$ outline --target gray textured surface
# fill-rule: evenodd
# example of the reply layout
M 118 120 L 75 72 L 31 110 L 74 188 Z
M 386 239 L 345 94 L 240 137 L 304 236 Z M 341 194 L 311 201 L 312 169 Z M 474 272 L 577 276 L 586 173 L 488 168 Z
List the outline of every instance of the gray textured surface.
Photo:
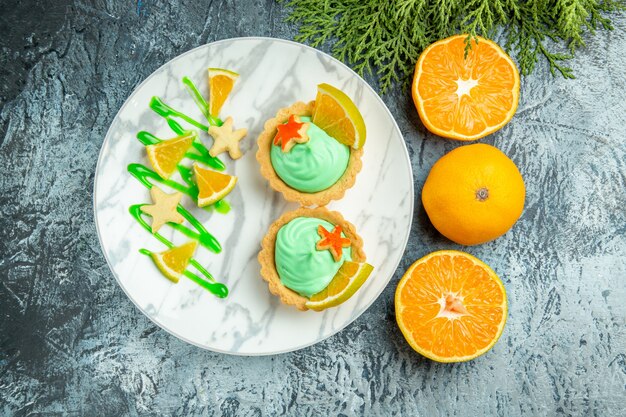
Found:
M 309 349 L 273 357 L 246 358 L 218 355 L 186 345 L 152 325 L 123 294 L 107 268 L 98 245 L 91 206 L 94 168 L 98 151 L 110 121 L 134 86 L 164 62 L 195 46 L 221 38 L 249 35 L 293 38 L 294 28 L 282 22 L 285 13 L 272 0 L 213 2 L 209 7 L 194 3 L 177 6 L 143 1 L 144 6 L 116 1 L 64 1 L 23 4 L 11 0 L 0 3 L 0 106 L 0 415 L 280 415 L 501 415 L 568 415 L 623 416 L 626 397 L 626 75 L 626 18 L 617 18 L 618 31 L 596 35 L 573 63 L 578 79 L 571 81 L 549 77 L 543 68 L 523 81 L 520 108 L 512 123 L 485 141 L 496 144 L 519 165 L 527 185 L 526 211 L 511 233 L 494 242 L 468 249 L 500 273 L 508 292 L 511 313 L 502 338 L 492 351 L 469 364 L 436 365 L 411 351 L 394 324 L 393 291 L 402 271 L 415 259 L 435 249 L 457 247 L 436 235 L 421 208 L 417 208 L 410 243 L 399 271 L 375 305 L 343 332 Z M 404 133 L 413 162 L 417 196 L 433 161 L 458 144 L 426 135 L 407 94 L 396 90 L 384 98 Z

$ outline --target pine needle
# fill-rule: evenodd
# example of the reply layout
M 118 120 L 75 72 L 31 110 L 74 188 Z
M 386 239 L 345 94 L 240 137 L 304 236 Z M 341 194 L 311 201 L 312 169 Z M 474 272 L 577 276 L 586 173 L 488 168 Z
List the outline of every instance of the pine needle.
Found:
M 572 69 L 566 65 L 578 48 L 585 46 L 585 36 L 595 34 L 596 29 L 613 30 L 610 15 L 626 10 L 626 0 L 374 0 L 290 0 L 285 3 L 291 10 L 287 20 L 299 24 L 299 33 L 295 40 L 317 47 L 328 46 L 335 57 L 350 64 L 358 74 L 377 74 L 380 91 L 384 93 L 394 83 L 407 81 L 421 52 L 431 43 L 457 33 L 493 38 L 498 33 L 505 38 L 503 48 L 516 57 L 522 75 L 530 74 L 542 58 L 546 60 L 553 75 L 559 74 L 566 78 L 575 78 Z

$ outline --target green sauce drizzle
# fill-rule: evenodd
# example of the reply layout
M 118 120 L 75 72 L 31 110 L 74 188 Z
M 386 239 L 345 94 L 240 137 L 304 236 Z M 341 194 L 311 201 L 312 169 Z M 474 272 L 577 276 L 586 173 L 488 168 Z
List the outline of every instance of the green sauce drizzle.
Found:
M 179 118 L 196 127 L 208 133 L 208 126 L 207 126 L 184 114 L 174 109 L 168 105 L 160 98 L 154 95 L 151 100 L 149 105 L 151 109 L 161 116 L 165 118 L 170 118 L 175 117 Z M 183 134 L 179 132 L 175 133 Z M 176 130 L 173 128 L 174 132 Z
M 184 155 L 190 159 L 203 163 L 218 171 L 223 171 L 226 167 L 219 158 L 210 156 L 208 149 L 199 141 L 196 133 L 183 128 L 175 118 L 180 119 L 195 127 L 207 132 L 209 127 L 167 105 L 161 98 L 154 96 L 151 100 L 149 106 L 153 111 L 164 118 L 172 131 L 179 135 L 193 135 L 192 149 Z M 170 187 L 189 196 L 196 202 L 198 195 L 198 189 L 192 178 L 192 170 L 178 163 L 177 168 L 185 185 L 168 179 L 161 178 L 156 172 L 141 164 L 135 163 L 127 166 L 127 171 L 149 190 L 157 182 Z M 222 249 L 220 244 L 189 211 L 179 204 L 176 209 L 189 223 L 195 230 L 180 224 L 168 223 L 173 228 L 188 237 L 197 240 L 204 247 L 216 253 L 220 253 Z M 228 294 L 228 288 L 223 284 L 217 283 L 212 275 L 198 262 L 192 258 L 190 262 L 206 279 L 202 278 L 191 272 L 185 270 L 184 275 L 213 294 L 220 298 L 225 298 Z M 208 104 L 189 77 L 183 77 L 182 81 L 191 96 L 211 126 L 220 126 L 224 123 L 218 118 L 210 114 Z M 147 231 L 169 248 L 174 247 L 173 243 L 158 233 L 152 233 L 151 226 L 143 219 L 141 207 L 146 204 L 136 204 L 129 208 L 130 215 Z M 140 131 L 137 135 L 137 139 L 145 146 L 157 144 L 164 140 L 146 131 Z M 230 212 L 230 205 L 222 199 L 211 206 L 219 213 L 226 213 Z M 152 252 L 143 248 L 138 251 L 143 255 L 151 256 Z
M 140 131 L 136 136 L 139 141 L 145 146 L 157 144 L 163 141 L 162 140 L 162 139 L 157 138 L 157 137 L 150 133 L 146 131 Z
M 188 158 L 205 164 L 216 170 L 221 171 L 225 170 L 225 165 L 219 158 L 211 156 L 207 148 L 199 141 L 195 132 L 183 130 L 179 135 L 183 136 L 193 136 L 194 140 L 192 146 L 196 152 L 189 151 L 184 155 Z M 163 140 L 148 132 L 144 131 L 140 131 L 137 135 L 137 139 L 145 146 L 157 144 L 163 141 Z M 177 124 L 174 120 L 173 122 Z
M 208 282 L 202 279 L 196 275 L 188 271 L 184 271 L 184 275 L 213 294 L 220 298 L 226 298 L 229 292 L 227 287 L 221 283 L 217 283 Z
M 230 207 L 229 203 L 225 200 L 220 200 L 213 204 L 213 206 L 216 211 L 222 214 L 225 214 L 229 212 L 231 207 Z
M 183 275 L 187 277 L 219 298 L 226 298 L 229 292 L 227 287 L 221 283 L 215 282 L 214 277 L 194 259 L 190 259 L 190 264 L 194 266 L 197 270 L 209 280 L 208 281 L 189 271 L 184 271 Z M 153 252 L 147 249 L 143 248 L 138 251 L 144 255 L 151 256 Z M 174 246 L 167 240 L 169 248 Z
M 206 118 L 210 125 L 215 126 L 220 126 L 224 123 L 217 117 L 211 115 L 209 111 L 209 105 L 194 84 L 191 79 L 185 76 L 182 80 L 183 83 L 187 89 L 188 93 L 189 93 L 200 110 Z
M 171 223 L 167 223 L 173 228 L 188 237 L 197 240 L 203 246 L 215 253 L 220 253 L 222 249 L 220 244 L 214 236 L 210 234 L 198 220 L 180 204 L 177 206 L 177 210 L 195 229 L 195 231 L 181 224 Z M 148 214 L 142 212 L 141 207 L 147 204 L 137 204 L 130 207 L 129 211 L 131 215 L 144 229 L 150 233 L 152 233 L 151 226 L 143 219 L 142 214 L 149 216 Z M 169 246 L 170 242 L 158 233 L 153 233 L 154 236 L 165 245 Z
M 132 175 L 143 185 L 148 189 L 152 188 L 153 184 L 149 179 L 168 186 L 178 191 L 188 195 L 194 199 L 197 199 L 198 192 L 197 187 L 191 187 L 180 184 L 178 182 L 162 178 L 154 171 L 141 164 L 133 163 L 128 165 L 127 169 L 131 175 Z
M 162 178 L 154 171 L 141 164 L 134 163 L 128 165 L 127 169 L 129 173 L 148 189 L 152 188 L 154 181 L 170 187 L 178 191 L 187 195 L 197 202 L 198 192 L 197 186 L 192 180 L 192 170 L 179 164 L 178 169 L 183 181 L 188 185 L 183 185 L 175 181 Z M 218 212 L 224 214 L 230 212 L 230 206 L 226 201 L 222 200 L 204 209 L 211 210 L 211 206 Z

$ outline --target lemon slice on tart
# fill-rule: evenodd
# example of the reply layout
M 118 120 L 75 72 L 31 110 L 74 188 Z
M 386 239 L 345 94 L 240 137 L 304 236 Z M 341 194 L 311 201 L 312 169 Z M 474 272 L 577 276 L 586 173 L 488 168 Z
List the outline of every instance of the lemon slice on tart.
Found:
M 364 120 L 356 105 L 344 92 L 328 84 L 323 83 L 318 86 L 318 90 L 315 102 L 315 108 L 312 119 L 312 122 L 340 142 L 355 149 L 359 149 L 364 145 L 366 138 L 366 129 Z
M 310 297 L 309 301 L 305 305 L 308 309 L 319 311 L 341 304 L 349 299 L 363 284 L 367 279 L 373 270 L 373 266 L 369 264 L 350 261 L 345 261 L 337 272 L 334 278 L 324 290 Z

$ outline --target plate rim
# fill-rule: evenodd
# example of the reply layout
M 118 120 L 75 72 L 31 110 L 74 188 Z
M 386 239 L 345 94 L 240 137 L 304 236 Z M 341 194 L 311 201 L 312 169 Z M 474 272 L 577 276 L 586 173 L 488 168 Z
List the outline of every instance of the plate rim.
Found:
M 111 135 L 111 128 L 113 124 L 135 95 L 156 73 L 174 61 L 203 48 L 222 43 L 237 41 L 256 40 L 278 42 L 300 47 L 325 56 L 346 69 L 350 73 L 364 84 L 365 88 L 369 89 L 385 110 L 401 140 L 402 146 L 408 167 L 410 182 L 414 186 L 410 188 L 410 214 L 414 213 L 414 197 L 415 199 L 413 168 L 404 137 L 395 119 L 383 100 L 368 82 L 347 65 L 325 52 L 305 44 L 285 39 L 260 36 L 247 36 L 222 39 L 200 45 L 172 58 L 157 68 L 140 83 L 136 86 L 120 107 L 111 121 L 101 145 L 94 173 L 93 198 L 93 208 L 94 220 L 100 249 L 105 259 L 109 270 L 126 296 L 138 310 L 154 324 L 179 340 L 204 350 L 227 355 L 248 357 L 269 356 L 293 352 L 309 347 L 328 339 L 342 331 L 359 318 L 377 301 L 382 293 L 387 287 L 396 272 L 406 250 L 413 223 L 413 215 L 409 216 L 408 227 L 402 245 L 402 252 L 395 264 L 394 269 L 386 284 L 382 287 L 360 312 L 323 338 L 319 339 L 290 348 L 269 352 L 262 352 L 244 353 L 228 351 L 209 347 L 188 339 L 163 325 L 157 318 L 151 316 L 139 305 L 122 284 L 110 261 L 103 244 L 99 225 L 97 196 L 98 173 L 103 157 L 103 150 Z

